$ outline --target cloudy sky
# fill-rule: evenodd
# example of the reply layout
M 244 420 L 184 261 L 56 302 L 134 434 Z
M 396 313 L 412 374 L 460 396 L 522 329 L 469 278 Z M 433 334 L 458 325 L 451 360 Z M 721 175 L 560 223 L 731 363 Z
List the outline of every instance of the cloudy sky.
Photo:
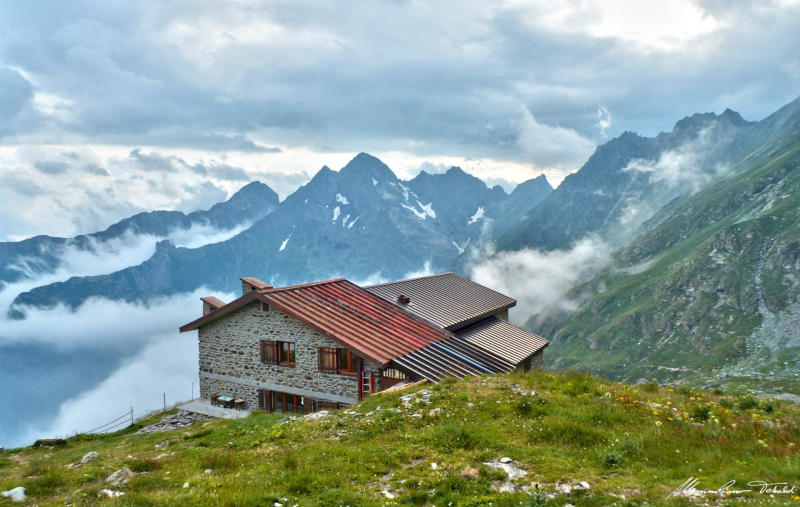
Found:
M 94 231 L 135 212 L 157 208 L 192 210 L 216 203 L 253 178 L 263 180 L 285 197 L 325 163 L 337 170 L 360 150 L 380 156 L 403 178 L 457 164 L 490 183 L 514 184 L 544 172 L 554 184 L 583 163 L 597 145 L 627 130 L 653 136 L 687 114 L 733 108 L 749 119 L 761 119 L 800 94 L 800 2 L 796 1 L 553 1 L 459 2 L 307 3 L 299 1 L 73 2 L 2 2 L 0 9 L 0 241 L 38 234 L 70 235 Z

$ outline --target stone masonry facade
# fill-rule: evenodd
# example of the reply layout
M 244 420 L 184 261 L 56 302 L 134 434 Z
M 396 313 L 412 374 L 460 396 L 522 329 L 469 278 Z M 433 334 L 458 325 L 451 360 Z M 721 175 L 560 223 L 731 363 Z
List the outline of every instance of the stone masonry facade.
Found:
M 207 398 L 213 395 L 224 395 L 244 400 L 248 409 L 259 409 L 258 394 L 259 389 L 289 393 L 326 401 L 350 404 L 358 402 L 359 378 L 355 375 L 320 372 L 318 368 L 318 347 L 342 348 L 342 344 L 324 336 L 309 326 L 271 307 L 266 312 L 257 300 L 199 328 L 200 395 Z M 295 342 L 295 366 L 262 363 L 260 353 L 260 340 Z M 363 360 L 364 371 L 375 373 L 375 389 L 379 391 L 380 367 Z

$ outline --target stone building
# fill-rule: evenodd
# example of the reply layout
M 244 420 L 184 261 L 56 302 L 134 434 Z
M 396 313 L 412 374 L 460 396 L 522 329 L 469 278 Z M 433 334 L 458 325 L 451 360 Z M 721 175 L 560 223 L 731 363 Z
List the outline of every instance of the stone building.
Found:
M 516 304 L 515 300 L 453 273 L 445 273 L 362 288 L 344 279 L 339 279 L 275 288 L 254 278 L 242 278 L 242 296 L 227 304 L 213 297 L 203 298 L 203 316 L 180 328 L 181 332 L 198 330 L 201 397 L 209 398 L 223 396 L 243 401 L 247 408 L 288 412 L 305 412 L 351 404 L 368 394 L 408 380 L 426 379 L 437 381 L 446 376 L 462 376 L 511 371 L 541 366 L 546 340 L 508 322 L 508 310 Z

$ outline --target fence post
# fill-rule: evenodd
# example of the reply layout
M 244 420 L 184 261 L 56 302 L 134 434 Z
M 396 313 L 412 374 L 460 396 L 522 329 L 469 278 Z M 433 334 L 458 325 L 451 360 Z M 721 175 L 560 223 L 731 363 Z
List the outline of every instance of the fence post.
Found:
M 163 396 L 163 410 L 166 411 L 166 395 L 164 391 Z
M 131 425 L 135 424 L 134 423 L 133 408 L 133 406 L 132 405 L 130 408 Z

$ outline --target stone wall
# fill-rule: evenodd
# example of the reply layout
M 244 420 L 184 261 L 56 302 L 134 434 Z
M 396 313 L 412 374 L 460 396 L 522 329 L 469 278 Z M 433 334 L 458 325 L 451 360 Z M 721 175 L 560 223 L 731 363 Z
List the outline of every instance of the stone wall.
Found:
M 200 395 L 207 398 L 214 394 L 225 395 L 245 400 L 249 409 L 258 409 L 258 389 L 265 389 L 311 397 L 315 399 L 345 403 L 355 403 L 358 399 L 358 376 L 319 372 L 318 367 L 318 347 L 343 347 L 340 343 L 328 338 L 297 320 L 273 308 L 264 312 L 260 301 L 256 300 L 243 307 L 199 328 Z M 260 340 L 295 342 L 295 365 L 263 364 L 260 359 Z M 364 360 L 364 370 L 375 373 L 376 390 L 379 389 L 379 367 Z
M 533 369 L 543 369 L 543 356 L 544 348 L 534 354 L 528 357 L 517 365 L 517 370 L 520 371 L 527 372 Z

